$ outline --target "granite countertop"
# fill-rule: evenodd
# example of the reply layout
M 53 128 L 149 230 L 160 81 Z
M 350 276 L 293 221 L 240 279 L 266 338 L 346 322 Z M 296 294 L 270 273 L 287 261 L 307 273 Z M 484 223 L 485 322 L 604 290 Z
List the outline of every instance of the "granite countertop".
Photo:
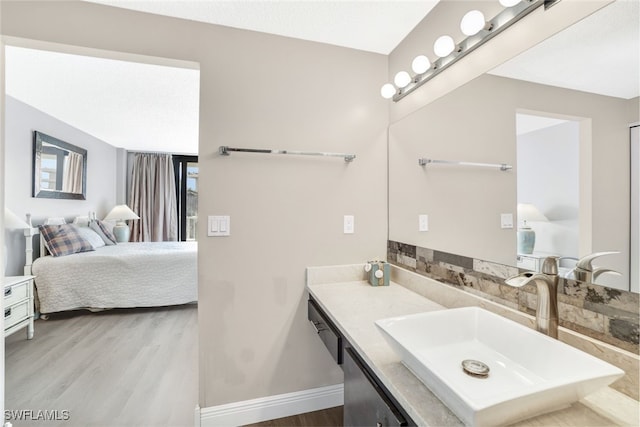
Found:
M 406 368 L 375 326 L 374 321 L 379 319 L 447 308 L 392 281 L 388 287 L 371 287 L 366 280 L 356 280 L 363 275 L 357 266 L 350 266 L 340 274 L 328 273 L 327 267 L 318 267 L 320 274 L 310 268 L 307 272 L 307 289 L 345 337 L 413 420 L 420 426 L 459 426 L 463 424 L 425 385 Z M 532 418 L 515 424 L 519 426 L 584 426 L 637 425 L 638 402 L 609 388 L 605 388 L 572 405 L 568 408 Z

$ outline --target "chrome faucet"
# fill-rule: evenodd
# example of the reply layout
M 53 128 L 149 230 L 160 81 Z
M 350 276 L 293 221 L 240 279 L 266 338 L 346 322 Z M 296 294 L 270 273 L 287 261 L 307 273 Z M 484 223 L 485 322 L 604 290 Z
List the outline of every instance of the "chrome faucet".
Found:
M 557 297 L 558 275 L 558 257 L 548 256 L 543 262 L 541 273 L 531 272 L 526 272 L 506 279 L 505 283 L 511 286 L 517 287 L 521 287 L 531 282 L 535 282 L 537 289 L 536 329 L 541 332 L 556 339 L 558 335 L 558 308 Z
M 622 275 L 617 271 L 605 268 L 592 266 L 592 262 L 598 257 L 608 255 L 618 254 L 621 252 L 615 251 L 610 251 L 606 252 L 599 252 L 588 255 L 577 260 L 575 267 L 565 276 L 569 279 L 571 275 L 576 280 L 584 282 L 593 283 L 601 274 L 608 273 L 618 275 Z

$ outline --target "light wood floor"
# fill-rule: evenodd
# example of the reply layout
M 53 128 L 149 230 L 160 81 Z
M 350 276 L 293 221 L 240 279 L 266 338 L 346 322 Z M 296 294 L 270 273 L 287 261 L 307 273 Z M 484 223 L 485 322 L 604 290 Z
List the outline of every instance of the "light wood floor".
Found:
M 198 355 L 197 307 L 192 305 L 169 308 L 114 310 L 98 313 L 78 312 L 36 321 L 34 340 L 26 340 L 26 332 L 19 331 L 5 340 L 5 410 L 69 410 L 71 415 L 69 421 L 47 422 L 24 422 L 12 421 L 14 426 L 118 426 L 194 426 L 194 411 L 198 401 Z

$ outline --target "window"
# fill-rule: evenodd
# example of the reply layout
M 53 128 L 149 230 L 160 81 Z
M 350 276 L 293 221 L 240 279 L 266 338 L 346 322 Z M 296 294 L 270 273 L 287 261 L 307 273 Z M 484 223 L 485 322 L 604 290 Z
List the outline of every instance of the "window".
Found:
M 198 156 L 189 156 L 173 155 L 174 169 L 176 180 L 176 195 L 178 214 L 178 240 L 183 241 L 193 241 L 197 240 L 197 221 L 198 199 Z

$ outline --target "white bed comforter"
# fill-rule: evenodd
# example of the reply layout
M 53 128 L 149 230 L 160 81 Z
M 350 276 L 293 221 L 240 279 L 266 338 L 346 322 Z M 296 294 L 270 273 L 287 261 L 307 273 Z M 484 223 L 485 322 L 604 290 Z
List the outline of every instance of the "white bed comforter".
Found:
M 48 313 L 85 308 L 94 309 L 144 307 L 175 305 L 197 301 L 197 242 L 143 242 L 141 243 L 120 243 L 116 245 L 103 247 L 93 251 L 59 257 L 46 256 L 35 260 L 32 269 L 35 280 L 41 313 Z

